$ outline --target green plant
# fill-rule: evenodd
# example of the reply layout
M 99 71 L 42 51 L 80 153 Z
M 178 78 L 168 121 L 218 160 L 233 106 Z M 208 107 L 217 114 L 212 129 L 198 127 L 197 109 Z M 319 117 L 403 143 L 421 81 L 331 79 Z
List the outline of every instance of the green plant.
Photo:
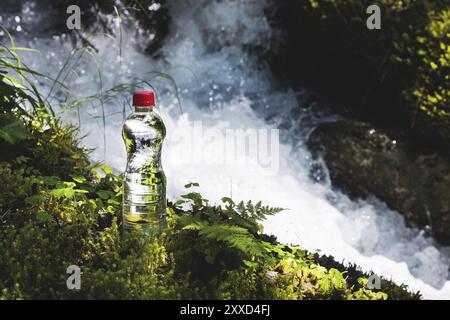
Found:
M 191 192 L 186 194 L 176 206 L 169 204 L 167 226 L 162 235 L 147 239 L 138 233 L 121 233 L 121 180 L 105 165 L 94 166 L 90 177 L 73 176 L 70 181 L 64 181 L 56 176 L 38 176 L 34 170 L 14 169 L 18 162 L 24 165 L 20 159 L 12 164 L 1 164 L 13 181 L 23 182 L 29 177 L 32 187 L 26 192 L 9 195 L 14 201 L 3 202 L 2 212 L 10 212 L 6 215 L 2 214 L 2 222 L 0 226 L 0 277 L 1 299 L 31 299 L 36 298 L 63 299 L 128 299 L 227 298 L 296 299 L 385 299 L 387 294 L 366 289 L 363 285 L 347 282 L 345 267 L 340 266 L 329 268 L 323 266 L 317 261 L 317 256 L 302 249 L 277 243 L 275 239 L 262 234 L 258 225 L 261 219 L 282 210 L 251 203 L 235 203 L 224 197 L 224 206 L 209 206 L 199 193 Z M 80 266 L 83 272 L 81 291 L 68 290 L 65 286 L 66 274 L 64 269 L 73 264 Z M 410 297 L 406 290 L 393 286 L 401 292 L 400 298 Z M 190 209 L 181 210 L 182 205 L 191 205 Z M 226 230 L 230 233 L 225 236 L 222 230 Z
M 305 0 L 297 1 L 285 1 L 280 7 L 283 27 L 287 28 L 289 37 L 288 50 L 281 58 L 286 67 L 282 70 L 292 77 L 316 88 L 331 96 L 336 108 L 354 117 L 365 119 L 380 125 L 408 132 L 423 139 L 428 145 L 433 144 L 440 147 L 449 141 L 449 64 L 450 60 L 448 45 L 450 37 L 448 5 L 441 1 L 400 1 L 384 0 L 375 2 L 367 0 L 333 0 L 327 1 Z M 381 10 L 381 30 L 368 30 L 366 26 L 366 9 L 373 4 L 377 4 Z
M 443 137 L 450 141 L 450 44 L 450 9 L 439 11 L 431 11 L 429 14 L 429 23 L 426 27 L 423 34 L 416 37 L 415 42 L 416 51 L 414 55 L 419 56 L 418 75 L 412 88 L 408 88 L 403 92 L 407 98 L 409 103 L 417 108 L 413 111 L 415 116 L 414 120 L 422 127 L 425 132 L 434 131 L 440 132 Z
M 195 231 L 199 236 L 202 241 L 197 243 L 201 248 L 208 248 L 208 254 L 205 258 L 207 261 L 213 263 L 216 257 L 221 254 L 223 248 L 231 247 L 239 251 L 245 256 L 249 257 L 256 256 L 264 256 L 269 250 L 268 243 L 259 238 L 262 227 L 259 223 L 268 216 L 280 212 L 283 208 L 272 208 L 267 206 L 263 206 L 259 201 L 256 205 L 250 201 L 246 203 L 242 202 L 235 204 L 231 198 L 223 198 L 224 208 L 220 206 L 208 206 L 208 200 L 202 198 L 198 192 L 191 192 L 181 197 L 184 199 L 176 201 L 175 206 L 184 205 L 191 202 L 192 214 L 172 215 L 183 231 Z M 194 184 L 189 184 L 185 186 L 189 188 Z

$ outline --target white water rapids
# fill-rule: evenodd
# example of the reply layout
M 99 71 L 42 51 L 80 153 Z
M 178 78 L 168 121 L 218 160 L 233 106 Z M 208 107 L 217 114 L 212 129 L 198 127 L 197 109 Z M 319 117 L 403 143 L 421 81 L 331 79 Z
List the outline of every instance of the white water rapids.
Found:
M 167 81 L 161 80 L 154 82 L 159 98 L 160 111 L 167 127 L 168 135 L 163 148 L 163 164 L 168 180 L 168 195 L 172 201 L 185 192 L 184 185 L 189 182 L 199 182 L 202 196 L 218 203 L 221 197 L 230 195 L 236 200 L 262 200 L 264 203 L 289 209 L 265 221 L 265 232 L 275 234 L 281 242 L 300 244 L 310 250 L 320 249 L 321 253 L 333 255 L 337 260 L 359 264 L 364 271 L 371 271 L 407 285 L 413 290 L 420 290 L 425 298 L 450 298 L 449 263 L 449 249 L 439 247 L 420 231 L 407 228 L 401 215 L 388 209 L 384 204 L 374 198 L 364 201 L 355 202 L 331 188 L 328 179 L 318 182 L 311 178 L 311 156 L 304 144 L 308 128 L 321 121 L 332 121 L 332 118 L 317 118 L 302 102 L 303 93 L 290 90 L 281 92 L 274 89 L 272 77 L 266 66 L 244 51 L 242 46 L 268 43 L 274 35 L 263 14 L 264 1 L 230 1 L 191 2 L 179 1 L 170 6 L 171 22 L 169 35 L 165 41 L 159 58 L 150 58 L 137 49 L 141 37 L 133 30 L 122 30 L 122 57 L 119 57 L 118 40 L 99 35 L 91 39 L 98 51 L 98 62 L 101 73 L 101 89 L 105 90 L 117 84 L 129 81 L 132 76 L 147 78 L 146 72 L 157 70 L 166 71 L 176 80 L 184 113 L 180 114 L 178 103 Z M 102 125 L 102 110 L 99 103 L 81 105 L 81 132 L 87 135 L 83 142 L 85 146 L 95 148 L 92 159 L 104 161 L 118 171 L 124 170 L 125 152 L 120 134 L 123 118 L 122 99 L 105 103 L 106 127 Z M 228 129 L 259 130 L 280 128 L 279 156 L 271 161 L 277 161 L 276 173 L 262 174 L 259 162 L 245 154 L 237 154 L 235 161 L 223 161 L 224 145 L 213 138 L 224 137 Z M 32 68 L 56 77 L 71 49 L 70 42 L 59 37 L 51 39 L 35 39 L 30 43 L 18 44 L 37 48 L 39 53 L 27 53 L 25 59 Z M 85 56 L 73 66 L 75 71 L 67 76 L 73 90 L 79 97 L 98 92 L 100 88 L 99 71 L 91 57 Z M 63 112 L 67 121 L 78 123 L 76 110 Z M 200 125 L 203 139 L 201 143 L 195 138 Z M 218 50 L 211 50 L 211 46 L 219 46 Z

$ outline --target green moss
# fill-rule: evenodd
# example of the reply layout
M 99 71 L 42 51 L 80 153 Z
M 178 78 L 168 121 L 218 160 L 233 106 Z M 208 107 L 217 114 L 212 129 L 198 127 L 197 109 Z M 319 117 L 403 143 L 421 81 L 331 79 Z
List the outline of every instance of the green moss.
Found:
M 5 162 L 0 162 L 0 175 L 2 178 L 2 184 L 0 184 L 0 210 L 5 211 L 9 209 L 10 210 L 23 206 L 23 202 L 26 197 L 32 194 L 32 190 L 34 183 L 34 178 L 31 176 L 25 176 L 25 169 L 13 170 L 12 165 Z

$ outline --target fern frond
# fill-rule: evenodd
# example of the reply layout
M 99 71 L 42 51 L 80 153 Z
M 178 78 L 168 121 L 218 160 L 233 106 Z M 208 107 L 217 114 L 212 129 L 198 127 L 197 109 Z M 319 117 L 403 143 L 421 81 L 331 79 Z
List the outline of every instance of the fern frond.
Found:
M 242 200 L 232 209 L 230 205 L 226 206 L 231 210 L 235 210 L 242 218 L 247 219 L 253 222 L 261 221 L 265 219 L 269 216 L 274 215 L 284 210 L 284 208 L 277 207 L 263 206 L 260 201 L 254 205 L 250 200 L 245 204 Z
M 209 240 L 212 240 L 224 243 L 231 247 L 239 250 L 243 253 L 250 256 L 259 256 L 263 255 L 265 251 L 265 247 L 263 242 L 255 238 L 247 229 L 237 226 L 230 225 L 226 224 L 217 224 L 205 226 L 199 231 L 199 235 Z

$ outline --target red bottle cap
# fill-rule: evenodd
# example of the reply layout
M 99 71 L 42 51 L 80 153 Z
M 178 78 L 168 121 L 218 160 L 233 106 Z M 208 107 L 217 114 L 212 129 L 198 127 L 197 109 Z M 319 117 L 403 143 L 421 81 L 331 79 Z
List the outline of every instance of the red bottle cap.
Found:
M 151 107 L 155 105 L 155 96 L 153 91 L 135 91 L 133 94 L 133 106 L 146 107 Z

